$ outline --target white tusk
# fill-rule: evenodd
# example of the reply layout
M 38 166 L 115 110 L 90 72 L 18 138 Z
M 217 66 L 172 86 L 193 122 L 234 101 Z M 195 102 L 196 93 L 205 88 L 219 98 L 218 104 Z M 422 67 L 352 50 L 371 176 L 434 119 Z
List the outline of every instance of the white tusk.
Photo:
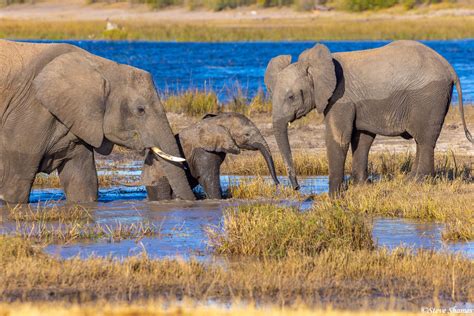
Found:
M 186 161 L 184 158 L 178 157 L 173 156 L 166 153 L 161 150 L 160 148 L 156 147 L 152 147 L 151 150 L 157 155 L 167 160 L 175 162 L 184 162 Z

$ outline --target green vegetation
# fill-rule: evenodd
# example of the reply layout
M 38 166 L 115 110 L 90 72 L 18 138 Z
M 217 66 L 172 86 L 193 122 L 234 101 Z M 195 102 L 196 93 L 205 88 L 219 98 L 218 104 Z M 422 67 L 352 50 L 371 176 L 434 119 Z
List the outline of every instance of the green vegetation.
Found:
M 369 17 L 362 19 L 342 17 L 335 19 L 327 18 L 291 20 L 287 19 L 216 21 L 191 21 L 184 23 L 177 22 L 143 21 L 124 20 L 119 23 L 124 27 L 119 30 L 105 31 L 105 21 L 48 21 L 12 20 L 4 19 L 0 20 L 0 37 L 14 39 L 112 39 L 174 41 L 203 41 L 214 42 L 237 41 L 256 41 L 307 40 L 311 41 L 330 40 L 381 40 L 414 39 L 422 40 L 435 39 L 461 39 L 474 37 L 474 18 L 470 16 L 448 16 L 444 17 L 422 17 L 414 19 L 378 19 Z
M 347 212 L 342 208 L 314 208 L 308 211 L 302 212 L 297 207 L 288 207 L 269 204 L 262 204 L 258 205 L 245 205 L 229 208 L 224 211 L 223 227 L 209 227 L 207 231 L 211 246 L 217 253 L 235 255 L 248 255 L 262 257 L 275 257 L 280 258 L 290 255 L 312 256 L 328 249 L 370 250 L 374 249 L 370 224 L 360 216 L 352 212 Z
M 82 303 L 112 299 L 116 302 L 134 300 L 188 298 L 203 301 L 231 302 L 237 300 L 262 304 L 270 303 L 282 306 L 298 303 L 307 306 L 326 306 L 324 302 L 330 302 L 333 308 L 354 308 L 354 301 L 363 302 L 373 301 L 374 296 L 383 307 L 418 309 L 421 303 L 428 305 L 470 301 L 474 299 L 473 287 L 474 269 L 471 260 L 458 256 L 421 250 L 414 252 L 406 249 L 388 250 L 352 250 L 345 248 L 330 248 L 313 256 L 290 255 L 280 259 L 253 260 L 247 257 L 234 260 L 222 258 L 217 262 L 206 262 L 162 259 L 154 261 L 145 255 L 117 260 L 106 258 L 73 259 L 63 260 L 41 254 L 39 249 L 18 238 L 0 237 L 0 267 L 2 271 L 0 286 L 0 300 L 5 301 L 61 301 Z M 405 300 L 411 301 L 410 305 L 402 305 Z

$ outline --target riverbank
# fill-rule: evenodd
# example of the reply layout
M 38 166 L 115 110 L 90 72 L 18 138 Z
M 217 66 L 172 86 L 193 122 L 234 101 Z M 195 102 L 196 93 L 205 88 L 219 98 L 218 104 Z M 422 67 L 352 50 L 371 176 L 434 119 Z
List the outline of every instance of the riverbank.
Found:
M 378 11 L 351 13 L 343 11 L 318 11 L 300 12 L 287 8 L 277 8 L 263 9 L 255 7 L 248 7 L 217 12 L 205 10 L 190 11 L 184 8 L 175 8 L 151 11 L 139 6 L 131 8 L 124 4 L 108 5 L 85 5 L 70 3 L 48 3 L 29 5 L 16 5 L 0 8 L 0 37 L 14 39 L 97 39 L 120 40 L 191 41 L 208 41 L 212 42 L 235 41 L 336 40 L 379 40 L 412 39 L 426 40 L 431 39 L 461 39 L 474 37 L 474 10 L 470 7 L 431 6 L 420 9 L 407 11 L 397 7 Z M 106 18 L 113 22 L 107 30 Z

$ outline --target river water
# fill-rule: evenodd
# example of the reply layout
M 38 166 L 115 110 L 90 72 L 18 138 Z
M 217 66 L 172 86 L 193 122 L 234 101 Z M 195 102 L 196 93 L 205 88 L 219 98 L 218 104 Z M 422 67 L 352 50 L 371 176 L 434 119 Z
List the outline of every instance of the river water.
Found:
M 264 90 L 263 78 L 267 63 L 273 57 L 283 54 L 289 54 L 296 60 L 300 52 L 314 45 L 314 42 L 241 42 L 219 43 L 189 43 L 128 41 L 61 41 L 73 44 L 85 49 L 94 54 L 122 63 L 128 64 L 147 70 L 152 74 L 158 89 L 163 93 L 174 93 L 188 89 L 213 90 L 217 93 L 221 102 L 225 102 L 234 96 L 239 88 L 250 97 L 254 96 L 260 88 Z M 453 66 L 461 80 L 464 103 L 474 103 L 474 38 L 463 40 L 423 41 L 423 43 L 434 49 L 448 60 Z M 386 41 L 328 41 L 323 43 L 333 52 L 361 50 L 379 47 L 389 43 Z M 457 100 L 456 92 L 452 101 Z

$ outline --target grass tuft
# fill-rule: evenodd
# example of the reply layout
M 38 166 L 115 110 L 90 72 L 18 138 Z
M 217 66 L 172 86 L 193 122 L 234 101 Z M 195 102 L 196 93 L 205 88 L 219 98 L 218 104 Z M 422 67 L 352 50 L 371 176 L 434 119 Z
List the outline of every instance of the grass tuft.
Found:
M 277 186 L 272 182 L 265 181 L 262 177 L 258 176 L 254 178 L 239 179 L 238 183 L 229 183 L 229 193 L 232 198 L 241 199 L 273 198 L 281 200 L 286 199 L 292 199 L 301 200 L 305 197 L 298 191 L 294 190 L 290 187 L 281 185 Z
M 279 258 L 291 255 L 315 255 L 327 249 L 348 249 L 352 250 L 369 249 L 374 249 L 370 224 L 360 216 L 354 213 L 346 212 L 341 208 L 331 208 L 323 209 L 317 208 L 304 212 L 295 207 L 280 206 L 271 204 L 260 204 L 258 205 L 245 205 L 226 209 L 224 213 L 222 227 L 209 227 L 207 231 L 210 246 L 219 254 L 242 255 L 249 255 L 261 257 L 275 257 Z
M 84 221 L 93 220 L 89 210 L 79 205 L 68 205 L 61 207 L 56 204 L 49 205 L 47 206 L 39 204 L 34 208 L 31 204 L 20 204 L 8 209 L 8 219 L 16 221 L 41 221 L 45 222 L 50 221 L 73 221 L 84 220 Z
M 114 225 L 107 225 L 96 223 L 85 223 L 81 221 L 50 223 L 43 221 L 24 223 L 17 222 L 16 230 L 8 234 L 9 235 L 26 239 L 36 243 L 46 244 L 55 243 L 71 243 L 79 241 L 100 239 L 112 242 L 128 239 L 133 239 L 138 240 L 149 236 L 161 236 L 161 229 L 153 224 L 148 222 L 143 222 L 128 224 L 123 224 L 118 222 Z

